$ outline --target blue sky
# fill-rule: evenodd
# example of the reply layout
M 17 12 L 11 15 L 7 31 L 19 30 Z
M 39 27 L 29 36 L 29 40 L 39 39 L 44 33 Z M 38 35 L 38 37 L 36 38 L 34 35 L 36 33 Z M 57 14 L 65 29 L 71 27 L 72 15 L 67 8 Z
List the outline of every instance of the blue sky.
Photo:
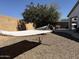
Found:
M 61 14 L 61 18 L 66 18 L 68 13 L 70 12 L 70 11 L 77 1 L 78 0 L 0 0 L 0 16 L 9 16 L 14 17 L 20 19 L 22 18 L 22 13 L 24 10 L 26 6 L 27 5 L 31 3 L 29 2 L 34 2 L 36 5 L 37 3 L 44 4 L 49 4 L 47 5 L 52 4 L 54 4 L 52 3 L 57 4 L 59 11 Z

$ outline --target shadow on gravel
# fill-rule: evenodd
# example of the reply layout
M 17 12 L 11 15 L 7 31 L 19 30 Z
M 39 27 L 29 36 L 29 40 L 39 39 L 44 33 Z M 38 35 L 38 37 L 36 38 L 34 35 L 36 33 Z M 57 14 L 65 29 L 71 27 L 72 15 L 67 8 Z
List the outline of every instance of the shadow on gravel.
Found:
M 12 45 L 0 48 L 0 59 L 12 59 L 21 54 L 28 51 L 29 50 L 30 50 L 37 46 L 41 44 L 42 43 L 30 42 L 25 40 L 20 42 L 19 42 Z
M 54 34 L 64 37 L 65 37 L 74 41 L 79 42 L 79 39 L 76 38 L 71 35 L 61 31 L 62 32 L 58 31 L 56 32 L 55 30 Z

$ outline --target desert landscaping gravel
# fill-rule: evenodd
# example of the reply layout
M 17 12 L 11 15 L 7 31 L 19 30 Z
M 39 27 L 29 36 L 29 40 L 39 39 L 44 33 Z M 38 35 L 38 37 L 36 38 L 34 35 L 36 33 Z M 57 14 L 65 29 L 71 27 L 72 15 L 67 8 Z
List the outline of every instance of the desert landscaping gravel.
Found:
M 43 35 L 32 36 L 26 37 L 14 37 L 4 36 L 0 36 L 0 47 L 4 47 L 10 45 L 21 41 L 24 40 L 32 41 L 37 42 L 39 41 L 39 37 L 41 41 L 41 44 L 37 46 L 32 49 L 21 54 L 14 58 L 15 59 L 79 59 L 79 43 L 77 42 L 64 37 L 60 36 L 57 35 L 52 33 L 47 33 L 49 34 Z

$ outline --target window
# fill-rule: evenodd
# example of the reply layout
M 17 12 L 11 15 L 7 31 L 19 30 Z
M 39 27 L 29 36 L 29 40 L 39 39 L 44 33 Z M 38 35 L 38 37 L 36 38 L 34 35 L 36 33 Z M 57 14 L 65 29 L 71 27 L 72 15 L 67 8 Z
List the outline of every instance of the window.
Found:
M 74 28 L 77 28 L 77 25 L 74 25 Z

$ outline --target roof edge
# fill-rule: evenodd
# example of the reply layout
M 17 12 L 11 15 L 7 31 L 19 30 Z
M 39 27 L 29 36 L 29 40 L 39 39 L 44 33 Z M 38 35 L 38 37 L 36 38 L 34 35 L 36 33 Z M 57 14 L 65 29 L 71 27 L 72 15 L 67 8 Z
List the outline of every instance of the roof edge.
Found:
M 71 10 L 67 16 L 68 18 L 70 15 L 78 5 L 79 4 L 79 0 L 77 2 Z

